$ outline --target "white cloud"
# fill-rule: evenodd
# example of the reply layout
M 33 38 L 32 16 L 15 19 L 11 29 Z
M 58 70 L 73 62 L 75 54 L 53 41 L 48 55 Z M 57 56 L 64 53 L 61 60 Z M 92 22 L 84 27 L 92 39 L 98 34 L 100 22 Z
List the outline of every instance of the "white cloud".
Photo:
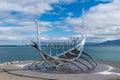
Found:
M 53 4 L 57 3 L 62 4 L 68 4 L 73 2 L 76 0 L 28 0 L 21 1 L 19 0 L 0 0 L 0 25 L 1 25 L 0 28 L 1 36 L 0 34 L 0 39 L 4 44 L 4 41 L 8 40 L 13 41 L 11 40 L 16 40 L 16 41 L 24 38 L 29 39 L 35 39 L 36 35 L 35 33 L 36 31 L 34 19 L 35 21 L 36 17 L 37 16 L 41 15 L 44 13 L 53 9 L 54 8 L 50 5 Z M 110 3 L 104 4 L 100 4 L 92 7 L 89 11 L 86 12 L 85 19 L 85 26 L 88 28 L 92 29 L 92 31 L 90 31 L 90 33 L 88 37 L 88 41 L 100 42 L 101 41 L 116 39 L 120 38 L 120 16 L 120 1 L 118 0 L 114 0 Z M 81 28 L 80 27 L 82 22 L 81 21 L 81 17 L 75 18 L 71 18 L 72 14 L 73 15 L 70 11 L 68 14 L 69 17 L 64 20 L 61 21 L 51 22 L 40 21 L 40 28 L 41 32 L 48 31 L 52 30 L 54 27 L 55 26 L 64 30 L 65 31 L 70 32 L 70 31 L 78 33 L 80 33 Z M 67 38 L 63 36 L 64 37 L 58 38 L 59 37 L 52 38 L 44 36 L 44 38 L 42 35 L 41 39 L 44 40 L 50 40 L 48 39 L 55 40 L 67 40 Z M 10 26 L 12 27 L 7 27 L 1 24 L 7 24 L 9 24 L 7 23 L 13 24 L 15 24 Z M 15 15 L 11 15 L 10 11 L 11 12 L 15 12 L 19 13 Z M 56 6 L 59 7 L 61 10 L 64 9 L 59 6 Z M 105 0 L 99 0 L 102 1 L 107 1 Z M 32 32 L 32 34 L 30 33 L 28 32 Z
M 44 36 L 45 37 L 41 37 L 42 42 L 43 41 L 47 41 L 48 43 L 48 41 L 53 42 L 57 42 L 64 41 L 62 42 L 67 41 L 70 39 L 67 37 L 62 36 L 64 37 L 58 37 L 60 36 L 56 37 Z
M 47 11 L 53 10 L 54 7 L 50 5 L 53 4 L 69 4 L 75 1 L 76 0 L 21 0 L 23 1 L 19 0 L 0 0 L 0 34 L 1 32 L 0 38 L 0 42 L 1 40 L 0 44 L 6 44 L 8 43 L 9 45 L 11 41 L 11 44 L 18 44 L 15 42 L 18 42 L 19 43 L 21 39 L 35 39 L 36 36 L 35 31 L 36 33 L 36 28 L 35 21 L 38 17 L 36 16 L 39 16 L 43 14 L 43 13 L 47 13 Z M 39 21 L 40 25 L 40 31 L 42 32 L 52 30 L 53 26 L 53 24 L 51 22 Z
M 45 12 L 53 9 L 54 8 L 50 5 L 52 4 L 57 3 L 71 3 L 75 1 L 76 0 L 38 0 L 40 1 L 36 0 L 31 0 L 27 1 L 29 0 L 24 1 L 16 0 L 8 1 L 10 0 L 0 0 L 0 11 L 8 12 L 9 11 L 15 11 L 23 13 L 32 14 L 40 14 L 45 13 Z
M 108 40 L 120 39 L 120 1 L 118 0 L 114 0 L 113 2 L 105 4 L 100 4 L 96 6 L 94 6 L 91 8 L 90 9 L 90 10 L 86 12 L 85 17 L 85 25 L 86 29 L 90 29 L 90 32 L 88 36 L 88 41 L 91 42 L 100 42 Z M 66 18 L 64 22 L 68 25 L 66 26 L 69 26 L 70 30 L 68 31 L 74 31 L 72 32 L 80 33 L 80 29 L 81 30 L 79 27 L 83 26 L 80 24 L 82 23 L 81 21 L 81 17 L 75 18 L 67 17 L 69 18 Z
M 69 12 L 66 14 L 70 17 L 74 15 L 72 12 Z
M 113 2 L 106 4 L 101 4 L 91 8 L 88 12 L 86 17 L 87 19 L 86 18 L 87 22 L 85 23 L 90 24 L 94 25 L 93 26 L 93 31 L 90 33 L 93 34 L 94 36 L 103 37 L 104 39 L 105 40 L 117 39 L 119 38 L 120 30 L 120 22 L 119 24 L 120 18 L 120 12 L 119 7 L 120 9 L 120 4 L 119 0 L 114 0 Z
M 23 39 L 31 40 L 35 40 L 36 42 L 36 35 L 37 37 L 36 32 L 36 26 L 35 21 L 28 21 L 30 20 L 23 21 L 15 20 L 15 24 L 17 25 L 8 27 L 1 26 L 0 29 L 0 34 L 1 32 L 0 37 L 0 44 L 24 44 L 20 41 Z M 39 21 L 40 25 L 40 32 L 43 32 L 48 31 L 52 29 L 51 24 L 52 26 L 51 22 L 47 22 Z M 13 21 L 14 23 L 14 20 Z M 12 24 L 12 21 L 11 22 Z

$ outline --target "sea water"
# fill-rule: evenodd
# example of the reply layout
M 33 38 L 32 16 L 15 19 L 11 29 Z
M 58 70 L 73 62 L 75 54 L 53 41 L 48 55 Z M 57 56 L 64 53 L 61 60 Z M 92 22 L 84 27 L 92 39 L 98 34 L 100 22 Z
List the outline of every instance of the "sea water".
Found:
M 83 49 L 90 54 L 92 56 L 98 60 L 112 61 L 115 62 L 120 62 L 120 46 L 114 46 L 110 45 L 112 46 L 87 46 Z
M 41 57 L 39 53 L 35 48 L 28 46 L 15 46 L 13 47 L 0 47 L 0 62 L 3 63 L 1 62 L 15 61 L 30 60 L 40 60 L 41 58 Z M 90 55 L 94 57 L 95 59 L 100 60 L 111 61 L 120 62 L 120 46 L 85 46 L 84 49 L 84 51 L 88 53 Z M 48 47 L 44 46 L 42 46 L 42 48 L 44 51 L 45 52 L 49 54 L 50 50 Z M 55 49 L 52 49 L 52 55 L 55 56 L 56 54 L 56 53 Z M 57 50 L 57 54 L 58 54 L 62 53 L 62 49 L 61 48 L 58 52 Z M 67 49 L 68 48 L 64 49 L 67 50 Z

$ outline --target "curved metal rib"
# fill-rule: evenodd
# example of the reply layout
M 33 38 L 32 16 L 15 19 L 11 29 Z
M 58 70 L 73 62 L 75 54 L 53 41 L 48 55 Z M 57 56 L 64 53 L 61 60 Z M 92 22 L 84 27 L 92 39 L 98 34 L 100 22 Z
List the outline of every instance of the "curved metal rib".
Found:
M 36 62 L 38 61 L 35 61 L 29 66 L 28 67 L 29 70 L 33 70 L 34 69 L 30 67 L 36 65 Z
M 81 58 L 89 63 L 93 66 L 94 69 L 96 67 L 91 63 L 93 62 L 89 62 L 91 61 L 81 56 L 80 58 Z
M 45 66 L 45 62 L 43 62 L 42 64 L 48 71 L 49 69 L 49 68 Z
M 46 66 L 45 63 L 47 62 L 43 62 L 42 66 L 43 65 L 47 70 L 53 70 L 53 67 L 51 67 L 51 69 Z
M 83 65 L 88 69 L 91 70 L 91 68 L 85 64 L 77 60 L 74 60 L 77 62 Z
M 69 61 L 68 63 L 70 63 L 74 65 L 80 69 L 81 71 L 85 71 L 85 70 L 81 68 L 81 67 L 74 63 Z
M 91 59 L 96 65 L 97 67 L 98 64 L 95 59 L 85 52 L 82 52 L 82 53 L 90 58 L 91 58 Z
M 42 61 L 39 61 L 39 62 L 35 64 L 35 66 L 38 70 L 42 70 L 40 69 L 42 68 L 38 67 L 38 64 L 42 63 Z

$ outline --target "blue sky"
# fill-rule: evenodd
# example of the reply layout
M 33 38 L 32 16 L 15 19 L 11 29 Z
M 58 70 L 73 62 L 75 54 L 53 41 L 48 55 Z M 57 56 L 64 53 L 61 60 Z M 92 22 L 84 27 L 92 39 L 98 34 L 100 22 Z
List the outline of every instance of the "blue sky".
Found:
M 81 25 L 82 8 L 84 8 L 85 12 L 85 30 L 89 29 L 90 31 L 87 40 L 87 42 L 95 42 L 95 43 L 104 41 L 109 40 L 119 39 L 120 37 L 120 8 L 120 4 L 119 0 L 21 0 L 11 0 L 13 1 L 7 0 L 0 0 L 0 34 L 1 32 L 0 39 L 0 43 L 1 45 L 8 44 L 24 44 L 20 41 L 23 39 L 35 40 L 36 42 L 36 26 L 35 21 L 37 20 L 39 23 L 41 35 L 40 34 L 40 39 L 43 41 L 64 41 L 68 40 L 68 37 L 73 36 L 77 36 L 82 32 Z

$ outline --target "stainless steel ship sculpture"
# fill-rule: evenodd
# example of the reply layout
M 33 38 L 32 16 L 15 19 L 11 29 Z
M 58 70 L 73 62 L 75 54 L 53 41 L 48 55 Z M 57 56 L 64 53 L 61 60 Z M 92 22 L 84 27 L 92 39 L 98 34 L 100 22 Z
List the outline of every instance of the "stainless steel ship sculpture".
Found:
M 84 51 L 83 50 L 85 42 L 87 37 L 88 31 L 84 31 L 84 33 L 81 33 L 82 38 L 81 41 L 77 42 L 79 38 L 80 37 L 71 37 L 71 40 L 73 44 L 72 46 L 69 41 L 68 44 L 60 44 L 62 47 L 61 46 L 62 52 L 61 54 L 58 54 L 58 49 L 59 49 L 57 45 L 55 46 L 54 44 L 50 44 L 46 45 L 49 47 L 49 53 L 45 53 L 41 48 L 40 41 L 40 37 L 39 26 L 37 22 L 37 36 L 38 44 L 33 41 L 23 40 L 25 43 L 35 48 L 39 52 L 42 59 L 40 61 L 36 61 L 28 67 L 31 70 L 38 70 L 44 72 L 54 72 L 56 71 L 64 73 L 75 73 L 88 72 L 94 69 L 97 65 L 97 63 L 95 59 L 87 53 Z M 82 24 L 83 30 L 85 30 L 84 27 L 84 16 L 83 14 L 82 20 Z M 54 56 L 53 57 L 52 50 L 55 50 L 56 55 Z M 65 52 L 65 46 L 69 47 L 68 48 L 67 52 L 66 50 Z M 73 46 L 72 48 L 70 47 Z

